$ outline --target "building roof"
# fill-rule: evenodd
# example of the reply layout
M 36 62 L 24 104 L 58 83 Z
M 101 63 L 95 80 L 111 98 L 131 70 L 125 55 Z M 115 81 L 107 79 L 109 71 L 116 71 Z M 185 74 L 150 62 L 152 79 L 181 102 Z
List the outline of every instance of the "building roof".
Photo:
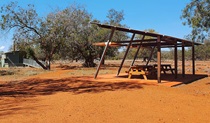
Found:
M 174 37 L 161 34 L 148 32 L 147 31 L 143 31 L 127 28 L 115 26 L 111 25 L 103 24 L 92 22 L 91 23 L 91 24 L 95 24 L 99 26 L 100 27 L 108 29 L 116 29 L 114 30 L 130 33 L 137 34 L 147 36 L 149 36 L 153 39 L 134 40 L 136 39 L 132 40 L 132 48 L 133 47 L 137 47 L 135 46 L 141 45 L 142 47 L 157 46 L 157 38 L 160 37 L 161 43 L 161 48 L 166 48 L 175 47 L 175 44 L 177 44 L 177 47 L 181 47 L 183 44 L 186 47 L 191 47 L 193 45 L 202 45 L 199 43 L 195 42 L 184 39 Z M 112 46 L 128 46 L 128 42 L 129 44 L 131 41 L 131 40 L 125 40 L 123 41 L 114 41 L 109 45 Z M 95 45 L 103 46 L 102 45 L 104 44 L 100 43 L 95 43 Z

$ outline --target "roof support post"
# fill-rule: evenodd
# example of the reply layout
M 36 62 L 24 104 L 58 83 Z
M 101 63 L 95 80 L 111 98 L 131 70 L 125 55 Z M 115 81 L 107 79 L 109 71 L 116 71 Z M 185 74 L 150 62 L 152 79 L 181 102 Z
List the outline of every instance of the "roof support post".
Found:
M 161 83 L 161 38 L 159 35 L 157 38 L 157 82 L 160 83 Z
M 182 43 L 182 77 L 185 77 L 185 45 L 183 40 Z
M 133 40 L 135 36 L 135 33 L 133 33 L 132 37 L 129 43 L 125 53 L 122 61 L 118 70 L 117 76 L 118 76 L 120 72 L 126 58 L 127 54 L 129 50 Z
M 178 66 L 178 61 L 177 48 L 177 39 L 174 45 L 174 60 L 175 74 L 175 79 L 177 79 L 177 75 L 178 71 L 177 72 L 178 68 L 177 70 Z
M 138 54 L 141 47 L 142 42 L 141 41 L 140 45 L 139 45 L 135 55 L 133 60 L 130 66 L 133 66 L 134 63 Z M 144 40 L 145 36 L 144 34 L 141 40 Z
M 194 46 L 194 42 L 192 42 L 192 74 L 195 75 L 195 54 L 194 51 L 195 53 Z
M 110 42 L 111 42 L 113 36 L 115 31 L 115 27 L 112 27 L 111 33 L 109 37 L 109 39 L 106 43 L 106 45 L 102 54 L 100 61 L 98 65 L 97 70 L 95 74 L 95 77 L 94 78 L 96 79 L 101 65 L 104 58 L 104 56 L 106 52 Z

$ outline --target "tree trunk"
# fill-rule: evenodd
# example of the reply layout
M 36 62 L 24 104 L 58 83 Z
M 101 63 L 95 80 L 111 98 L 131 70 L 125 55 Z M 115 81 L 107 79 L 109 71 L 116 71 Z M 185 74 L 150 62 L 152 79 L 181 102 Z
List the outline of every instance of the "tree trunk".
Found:
M 33 55 L 32 54 L 33 59 L 45 70 L 47 70 L 47 67 L 43 64 Z
M 85 59 L 85 62 L 83 64 L 84 67 L 95 67 L 97 65 L 94 63 L 94 59 L 90 58 Z
M 104 65 L 105 63 L 105 55 L 103 60 L 102 58 L 102 60 L 101 64 Z M 102 57 L 102 53 L 100 53 L 100 60 Z
M 105 65 L 105 56 L 103 60 L 102 58 L 102 65 Z
M 52 69 L 51 68 L 51 58 L 48 63 L 48 70 Z
M 51 58 L 49 58 L 47 65 L 47 70 L 50 70 L 51 68 Z

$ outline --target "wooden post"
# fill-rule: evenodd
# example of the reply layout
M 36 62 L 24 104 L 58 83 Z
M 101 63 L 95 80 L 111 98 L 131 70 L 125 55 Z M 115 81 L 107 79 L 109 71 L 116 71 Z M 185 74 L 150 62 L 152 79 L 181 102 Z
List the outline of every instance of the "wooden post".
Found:
M 195 54 L 194 51 L 195 53 L 194 46 L 194 42 L 192 42 L 192 74 L 195 75 Z
M 146 67 L 149 63 L 149 61 L 150 61 L 152 56 L 154 52 L 155 46 L 153 47 L 148 60 L 146 64 Z
M 183 40 L 182 43 L 182 77 L 185 77 L 185 45 Z
M 100 61 L 98 65 L 97 70 L 95 74 L 95 77 L 94 78 L 96 79 L 101 65 L 104 58 L 104 56 L 109 45 L 109 44 L 111 41 L 115 31 L 115 29 L 113 26 L 112 29 L 111 33 L 109 37 L 109 39 L 106 43 L 106 45 L 102 54 Z
M 160 83 L 161 83 L 161 39 L 160 38 L 162 37 L 158 36 L 157 39 L 157 51 L 158 49 L 157 54 L 157 82 Z
M 178 62 L 177 49 L 177 39 L 174 45 L 174 60 L 175 74 L 175 79 L 177 79 L 177 78 L 178 68 L 177 70 L 178 66 Z
M 141 47 L 142 41 L 139 45 L 135 55 L 133 60 L 130 66 L 133 66 L 134 63 L 138 54 Z M 145 35 L 143 35 L 142 40 L 144 40 Z
M 126 57 L 131 45 L 133 40 L 135 36 L 135 33 L 133 33 L 132 37 L 127 48 L 122 61 L 118 70 L 117 76 L 118 76 L 124 63 Z

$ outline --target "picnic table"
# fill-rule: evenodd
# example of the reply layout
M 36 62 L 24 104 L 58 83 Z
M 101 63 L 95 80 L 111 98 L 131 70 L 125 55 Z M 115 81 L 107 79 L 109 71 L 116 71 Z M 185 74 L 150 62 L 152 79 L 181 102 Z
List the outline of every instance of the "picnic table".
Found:
M 145 80 L 147 80 L 147 76 L 145 76 L 153 73 L 156 71 L 153 65 L 134 65 L 136 66 L 131 66 L 130 69 L 128 78 L 130 79 L 132 76 L 133 75 L 142 75 L 143 76 Z
M 157 64 L 153 64 L 155 65 L 138 65 L 132 66 L 130 67 L 130 71 L 128 71 L 129 76 L 128 74 L 128 76 L 129 80 L 132 76 L 133 75 L 142 75 L 146 81 L 147 79 L 147 75 L 152 75 L 152 74 L 156 75 L 157 73 Z M 161 72 L 165 73 L 163 74 L 168 74 L 165 72 L 170 71 L 173 75 L 174 73 L 174 71 L 175 69 L 171 67 L 171 64 L 161 64 Z
M 168 74 L 165 72 L 169 71 L 173 74 L 174 74 L 175 68 L 173 68 L 172 69 L 171 64 L 161 64 L 161 70 L 164 74 Z M 157 69 L 157 64 L 154 64 L 155 69 Z

